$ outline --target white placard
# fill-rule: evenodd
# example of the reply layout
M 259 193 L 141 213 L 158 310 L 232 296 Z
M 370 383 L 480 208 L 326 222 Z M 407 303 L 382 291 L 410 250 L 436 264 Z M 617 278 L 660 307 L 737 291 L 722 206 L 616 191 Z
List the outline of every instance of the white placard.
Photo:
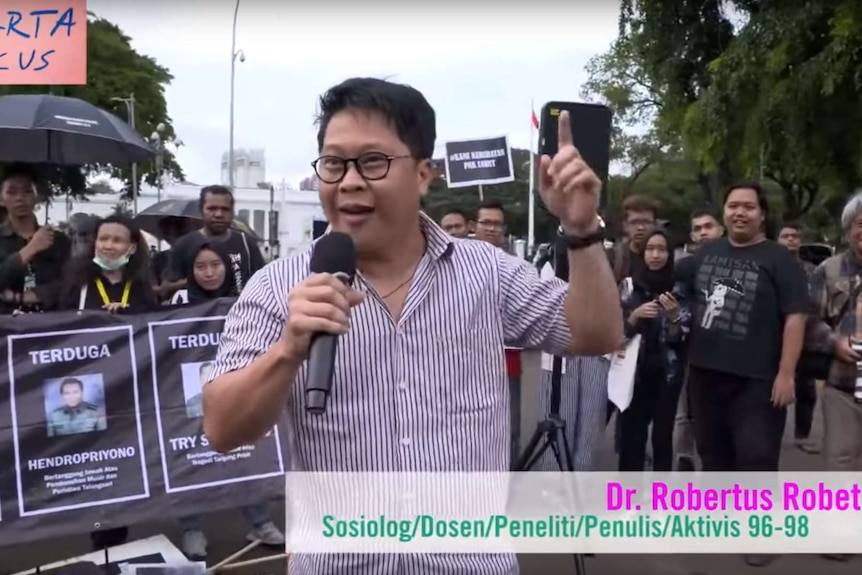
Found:
M 623 412 L 627 409 L 631 402 L 633 394 L 637 363 L 640 347 L 641 335 L 637 334 L 629 341 L 623 349 L 611 355 L 610 359 L 611 363 L 608 375 L 608 399 Z

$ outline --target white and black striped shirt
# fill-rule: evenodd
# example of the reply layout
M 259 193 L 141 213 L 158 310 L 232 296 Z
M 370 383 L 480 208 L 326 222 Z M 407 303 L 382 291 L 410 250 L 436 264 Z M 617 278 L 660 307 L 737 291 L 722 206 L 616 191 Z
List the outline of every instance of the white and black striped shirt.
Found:
M 569 355 L 570 333 L 563 310 L 568 285 L 558 279 L 541 280 L 534 267 L 484 242 L 453 239 L 423 214 L 420 221 L 427 241 L 426 252 L 418 266 L 397 325 L 384 304 L 358 273 L 355 287 L 367 293 L 367 301 L 352 310 L 351 331 L 340 338 L 330 401 L 325 415 L 306 416 L 305 369 L 300 370 L 289 405 L 288 430 L 293 470 L 320 472 L 425 472 L 429 471 L 504 472 L 509 470 L 509 396 L 503 346 L 540 349 L 558 355 Z M 287 316 L 286 294 L 309 274 L 310 250 L 272 262 L 253 276 L 228 315 L 211 379 L 248 366 L 280 338 Z M 322 575 L 338 573 L 389 574 L 517 574 L 517 557 L 510 555 L 301 555 L 291 561 L 290 573 Z

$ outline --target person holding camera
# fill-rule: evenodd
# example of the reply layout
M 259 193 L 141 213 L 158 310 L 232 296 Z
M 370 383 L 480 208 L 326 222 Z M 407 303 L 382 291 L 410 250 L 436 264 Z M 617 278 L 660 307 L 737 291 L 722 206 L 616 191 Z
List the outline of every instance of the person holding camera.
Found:
M 862 380 L 859 362 L 862 362 L 862 317 L 859 294 L 862 289 L 862 195 L 860 190 L 846 204 L 841 215 L 841 225 L 849 245 L 848 249 L 824 261 L 815 269 L 810 278 L 810 289 L 815 308 L 811 318 L 815 324 L 806 342 L 806 348 L 830 352 L 835 357 L 819 399 L 822 407 L 824 426 L 822 450 L 826 471 L 837 472 L 862 472 Z M 850 554 L 826 554 L 826 558 L 841 561 L 849 560 Z

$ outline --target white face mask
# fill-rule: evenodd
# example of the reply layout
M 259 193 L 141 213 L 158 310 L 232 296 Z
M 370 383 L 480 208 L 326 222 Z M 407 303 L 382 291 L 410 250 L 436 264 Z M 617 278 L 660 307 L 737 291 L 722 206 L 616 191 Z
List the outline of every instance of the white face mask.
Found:
M 93 258 L 93 262 L 103 270 L 106 271 L 115 271 L 120 269 L 127 265 L 130 259 L 129 254 L 126 254 L 117 259 L 111 260 L 97 255 Z

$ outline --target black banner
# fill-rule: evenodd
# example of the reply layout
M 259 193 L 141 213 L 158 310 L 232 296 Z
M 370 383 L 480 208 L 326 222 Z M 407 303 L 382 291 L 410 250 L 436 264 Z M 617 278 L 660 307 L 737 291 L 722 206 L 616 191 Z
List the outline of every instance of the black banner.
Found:
M 511 152 L 507 137 L 500 137 L 478 140 L 451 142 L 445 143 L 446 155 L 445 162 L 447 185 L 451 188 L 496 184 L 514 181 L 514 175 Z
M 201 380 L 214 359 L 226 313 L 234 300 L 219 300 L 193 306 L 180 306 L 142 316 L 114 316 L 99 312 L 69 312 L 5 317 L 0 325 L 0 355 L 7 364 L 0 374 L 0 482 L 0 543 L 8 545 L 97 529 L 210 512 L 283 496 L 286 463 L 281 426 L 276 427 L 263 440 L 223 455 L 212 450 L 202 429 Z

